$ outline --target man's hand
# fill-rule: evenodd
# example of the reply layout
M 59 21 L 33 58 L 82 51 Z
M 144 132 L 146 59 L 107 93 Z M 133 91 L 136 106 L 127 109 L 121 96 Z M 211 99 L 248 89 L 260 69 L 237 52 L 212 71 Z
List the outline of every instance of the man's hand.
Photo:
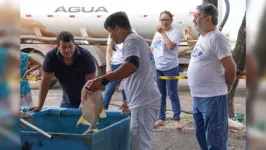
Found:
M 129 108 L 127 104 L 128 104 L 128 103 L 127 99 L 121 106 L 121 107 L 118 109 L 122 111 L 122 114 L 129 114 L 130 112 Z
M 156 31 L 157 31 L 162 34 L 163 32 L 164 34 L 165 30 L 161 25 L 158 25 L 156 29 Z
M 29 107 L 28 111 L 32 111 L 37 112 L 41 111 L 42 107 L 36 106 L 34 106 L 30 108 Z
M 87 90 L 93 92 L 98 90 L 103 86 L 102 83 L 102 77 L 98 77 L 98 78 L 93 79 L 95 80 L 89 80 L 86 84 L 86 86 Z

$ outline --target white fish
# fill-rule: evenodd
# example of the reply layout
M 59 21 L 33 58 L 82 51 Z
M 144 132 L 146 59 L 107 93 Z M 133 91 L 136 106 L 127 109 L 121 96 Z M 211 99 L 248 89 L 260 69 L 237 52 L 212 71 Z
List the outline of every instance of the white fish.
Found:
M 99 118 L 106 118 L 107 116 L 105 110 L 103 106 L 103 98 L 101 93 L 100 90 L 94 92 L 88 91 L 88 88 L 91 83 L 92 82 L 89 82 L 85 84 L 82 90 L 81 97 L 81 103 L 82 115 L 78 121 L 77 123 L 77 127 L 80 124 L 88 125 L 90 126 L 88 130 L 87 131 L 83 133 L 83 135 L 91 131 L 98 132 L 97 123 L 99 122 Z

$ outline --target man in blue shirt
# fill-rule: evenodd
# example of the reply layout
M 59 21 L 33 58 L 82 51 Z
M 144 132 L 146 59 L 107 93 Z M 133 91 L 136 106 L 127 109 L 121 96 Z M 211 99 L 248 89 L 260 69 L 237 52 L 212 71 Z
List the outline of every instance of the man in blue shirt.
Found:
M 49 88 L 50 82 L 54 75 L 60 84 L 63 91 L 63 99 L 61 103 L 60 107 L 69 108 L 79 108 L 81 100 L 81 92 L 82 88 L 87 81 L 93 79 L 95 76 L 95 70 L 96 70 L 93 56 L 90 53 L 90 52 L 74 44 L 74 38 L 72 34 L 68 32 L 64 31 L 57 36 L 57 47 L 53 49 L 46 54 L 45 59 L 43 63 L 43 73 L 40 88 L 38 105 L 30 108 L 29 111 L 40 111 L 44 104 Z

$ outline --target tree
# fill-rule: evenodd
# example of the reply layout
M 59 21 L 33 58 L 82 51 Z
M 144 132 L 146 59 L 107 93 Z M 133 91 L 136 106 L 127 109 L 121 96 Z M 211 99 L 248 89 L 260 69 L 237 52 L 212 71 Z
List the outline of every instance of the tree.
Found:
M 237 66 L 237 76 L 239 76 L 243 74 L 245 66 L 246 47 L 246 12 L 243 19 L 238 33 L 238 37 L 236 43 L 236 45 L 232 53 L 233 57 L 234 60 Z M 236 79 L 234 83 L 231 91 L 228 96 L 228 108 L 229 118 L 233 118 L 234 116 L 234 100 L 235 92 L 239 82 L 239 79 Z

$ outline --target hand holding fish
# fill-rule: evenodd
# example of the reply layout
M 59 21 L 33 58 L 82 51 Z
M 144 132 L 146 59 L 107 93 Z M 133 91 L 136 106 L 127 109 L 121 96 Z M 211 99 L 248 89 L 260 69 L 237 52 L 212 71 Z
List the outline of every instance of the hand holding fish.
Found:
M 85 84 L 87 85 L 86 88 L 88 91 L 92 91 L 93 92 L 98 90 L 103 86 L 102 83 L 102 77 L 99 77 L 92 80 L 90 80 Z

